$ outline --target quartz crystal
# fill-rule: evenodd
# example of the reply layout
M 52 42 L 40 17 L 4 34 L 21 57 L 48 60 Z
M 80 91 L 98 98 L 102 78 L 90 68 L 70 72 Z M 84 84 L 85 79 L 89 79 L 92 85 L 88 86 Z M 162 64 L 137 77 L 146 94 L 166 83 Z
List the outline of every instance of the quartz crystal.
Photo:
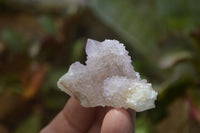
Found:
M 155 107 L 154 102 L 157 96 L 157 92 L 152 89 L 151 83 L 147 83 L 146 79 L 141 79 L 139 73 L 134 71 L 134 69 L 131 63 L 132 62 L 127 50 L 125 48 L 124 44 L 120 43 L 116 40 L 107 40 L 100 42 L 94 40 L 88 39 L 86 47 L 87 58 L 86 65 L 81 64 L 80 62 L 76 62 L 71 65 L 67 73 L 62 76 L 59 80 L 57 84 L 60 89 L 68 94 L 73 97 L 80 101 L 81 105 L 85 107 L 105 106 L 109 106 L 117 108 L 130 108 L 138 112 L 153 108 Z

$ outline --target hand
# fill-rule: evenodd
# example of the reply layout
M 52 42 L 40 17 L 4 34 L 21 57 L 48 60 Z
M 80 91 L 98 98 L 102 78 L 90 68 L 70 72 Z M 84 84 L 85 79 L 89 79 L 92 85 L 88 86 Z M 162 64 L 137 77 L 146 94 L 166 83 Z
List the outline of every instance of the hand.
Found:
M 62 111 L 55 117 L 53 121 L 42 130 L 41 133 L 134 133 L 134 128 L 135 112 L 131 110 L 128 111 L 124 109 L 119 109 L 107 107 L 102 108 L 104 107 L 86 108 L 81 106 L 78 101 L 72 98 L 70 98 L 68 102 Z

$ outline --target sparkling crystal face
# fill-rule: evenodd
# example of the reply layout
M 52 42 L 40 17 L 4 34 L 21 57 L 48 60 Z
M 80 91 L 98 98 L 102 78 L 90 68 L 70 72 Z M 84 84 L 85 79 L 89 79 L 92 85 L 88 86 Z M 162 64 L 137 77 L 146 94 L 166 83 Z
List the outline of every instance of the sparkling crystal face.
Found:
M 79 100 L 83 106 L 87 107 L 104 106 L 109 106 L 117 108 L 130 108 L 136 111 L 142 111 L 153 108 L 155 107 L 154 102 L 157 96 L 157 92 L 153 90 L 151 84 L 146 81 L 141 79 L 139 73 L 134 71 L 134 69 L 131 63 L 131 59 L 126 50 L 124 44 L 120 43 L 116 40 L 107 40 L 100 42 L 94 40 L 88 39 L 86 47 L 87 58 L 86 65 L 81 64 L 80 62 L 76 62 L 71 65 L 67 73 L 60 78 L 57 84 L 60 89 L 68 94 L 73 97 Z

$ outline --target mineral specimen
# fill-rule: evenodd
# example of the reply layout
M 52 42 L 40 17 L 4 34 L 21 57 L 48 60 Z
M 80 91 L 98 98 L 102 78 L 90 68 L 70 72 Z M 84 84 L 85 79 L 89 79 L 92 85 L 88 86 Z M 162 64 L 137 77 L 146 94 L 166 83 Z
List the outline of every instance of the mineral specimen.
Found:
M 88 39 L 86 47 L 87 58 L 86 65 L 81 64 L 80 62 L 76 62 L 71 65 L 67 73 L 60 78 L 57 84 L 60 89 L 68 94 L 73 97 L 79 100 L 82 106 L 86 107 L 105 106 L 111 106 L 117 108 L 130 108 L 136 111 L 142 111 L 153 108 L 155 107 L 154 102 L 157 96 L 157 92 L 152 89 L 152 85 L 145 80 L 141 80 L 139 73 L 134 71 L 133 67 L 131 64 L 131 59 L 123 44 L 118 42 L 117 40 L 107 40 L 100 42 L 94 40 Z

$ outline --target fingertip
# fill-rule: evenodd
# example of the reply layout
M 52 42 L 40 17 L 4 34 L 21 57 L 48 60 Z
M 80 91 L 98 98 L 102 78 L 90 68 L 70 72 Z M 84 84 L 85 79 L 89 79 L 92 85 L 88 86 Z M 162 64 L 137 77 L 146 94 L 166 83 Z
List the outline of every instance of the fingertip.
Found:
M 80 102 L 73 98 L 70 98 L 68 102 L 62 111 L 64 116 L 72 123 L 70 124 L 76 125 L 74 126 L 78 128 L 82 131 L 86 131 L 90 126 L 95 118 L 96 112 L 97 109 L 95 108 L 86 108 L 81 105 Z
M 112 133 L 132 133 L 134 132 L 133 119 L 132 121 L 131 116 L 126 110 L 122 109 L 111 109 L 106 115 L 103 121 L 102 127 L 101 129 L 101 133 L 109 133 L 107 132 Z

